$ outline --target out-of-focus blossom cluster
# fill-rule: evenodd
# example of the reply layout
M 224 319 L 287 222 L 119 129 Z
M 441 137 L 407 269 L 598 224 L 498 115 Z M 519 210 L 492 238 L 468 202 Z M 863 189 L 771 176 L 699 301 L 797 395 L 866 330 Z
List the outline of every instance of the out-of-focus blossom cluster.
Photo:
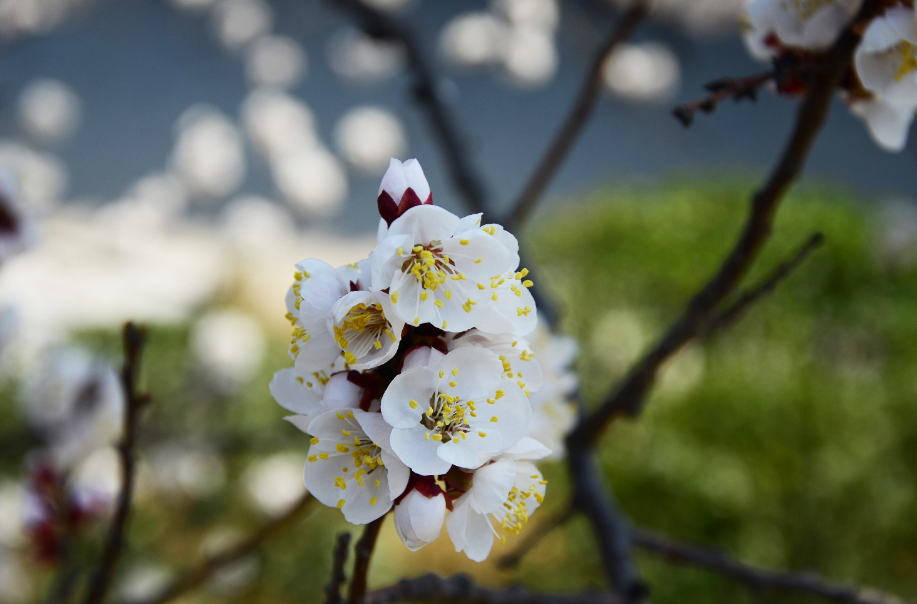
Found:
M 899 151 L 905 147 L 917 105 L 917 15 L 911 2 L 880 3 L 876 14 L 867 15 L 868 23 L 859 24 L 863 31 L 852 69 L 841 82 L 841 92 L 854 114 L 864 119 L 871 135 L 879 146 L 890 151 Z M 861 8 L 863 0 L 840 0 L 829 2 L 817 0 L 799 0 L 792 2 L 777 0 L 750 0 L 747 9 L 748 22 L 745 38 L 749 50 L 756 58 L 778 62 L 783 73 L 778 88 L 782 94 L 797 94 L 806 91 L 805 77 L 793 72 L 794 68 L 803 69 L 808 60 L 827 51 Z
M 626 43 L 619 45 L 605 63 L 603 67 L 603 80 L 607 89 L 615 95 L 626 100 L 637 102 L 662 102 L 669 101 L 677 91 L 681 79 L 679 63 L 675 53 L 667 46 L 658 42 L 648 42 L 630 44 Z
M 443 29 L 440 36 L 441 49 L 446 58 L 457 65 L 470 68 L 485 67 L 496 68 L 514 84 L 523 88 L 535 88 L 543 86 L 552 80 L 557 70 L 559 62 L 555 36 L 560 19 L 560 6 L 556 0 L 495 0 L 488 11 L 469 12 L 456 15 Z
M 378 519 L 393 508 L 397 535 L 414 552 L 439 537 L 444 523 L 456 550 L 479 562 L 488 556 L 494 541 L 519 532 L 543 500 L 546 482 L 533 462 L 552 453 L 535 435 L 559 445 L 574 416 L 567 398 L 577 383 L 568 372 L 576 346 L 537 331 L 537 316 L 527 269 L 519 269 L 518 242 L 498 224 L 482 224 L 480 213 L 462 218 L 434 205 L 432 193 L 418 161 L 392 161 L 380 187 L 377 202 L 380 216 L 377 245 L 366 260 L 336 268 L 312 258 L 298 263 L 287 299 L 287 317 L 293 327 L 289 351 L 295 366 L 277 372 L 269 387 L 278 403 L 293 414 L 286 419 L 311 437 L 305 469 L 305 485 L 320 502 L 341 509 L 347 520 L 358 525 Z M 552 357 L 544 369 L 535 358 L 540 349 Z

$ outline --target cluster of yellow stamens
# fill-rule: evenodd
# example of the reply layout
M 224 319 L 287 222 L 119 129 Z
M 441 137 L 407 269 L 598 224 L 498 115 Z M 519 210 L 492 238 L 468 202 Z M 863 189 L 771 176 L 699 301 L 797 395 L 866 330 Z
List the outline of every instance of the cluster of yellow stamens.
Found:
M 358 357 L 368 353 L 370 348 L 381 349 L 383 336 L 394 343 L 397 339 L 385 315 L 382 305 L 378 303 L 371 305 L 360 303 L 349 310 L 341 323 L 333 327 L 335 340 L 343 351 L 345 359 L 348 364 L 356 364 Z
M 538 484 L 546 485 L 547 481 L 542 479 L 540 475 L 534 474 L 530 478 L 539 482 L 533 483 L 526 490 L 514 485 L 503 505 L 504 509 L 501 517 L 495 514 L 503 529 L 513 534 L 519 534 L 523 526 L 527 523 L 529 516 L 526 504 L 529 498 L 534 498 L 540 505 L 543 501 L 543 496 L 537 491 Z M 505 537 L 501 535 L 501 542 L 505 542 Z
M 349 422 L 353 427 L 352 431 L 342 427 L 342 436 L 348 440 L 346 444 L 342 442 L 337 442 L 334 448 L 337 453 L 350 455 L 354 467 L 353 474 L 348 466 L 342 466 L 342 475 L 334 478 L 334 485 L 340 489 L 343 495 L 347 488 L 348 475 L 353 479 L 358 487 L 367 487 L 367 480 L 372 480 L 372 484 L 378 489 L 381 485 L 381 479 L 377 476 L 373 476 L 374 472 L 385 466 L 381 457 L 381 448 L 369 439 L 353 422 Z M 310 455 L 307 459 L 309 463 L 316 463 L 319 459 L 328 460 L 330 456 L 326 451 Z M 354 419 L 354 415 L 352 411 L 336 413 L 339 420 Z M 337 507 L 341 508 L 346 503 L 346 499 L 342 497 L 338 502 Z M 312 445 L 319 445 L 320 439 L 314 436 L 311 440 Z M 376 505 L 377 497 L 371 497 L 369 504 Z
M 902 41 L 892 50 L 899 53 L 901 57 L 901 62 L 895 77 L 897 81 L 901 80 L 908 74 L 917 69 L 917 54 L 914 45 L 906 41 Z
M 464 401 L 458 396 L 451 395 L 445 392 L 437 392 L 431 396 L 427 409 L 421 417 L 421 424 L 430 431 L 425 432 L 425 440 L 448 442 L 452 440 L 459 442 L 467 438 L 471 430 L 471 418 L 477 418 L 479 410 L 475 401 L 471 400 Z M 448 386 L 454 389 L 457 385 L 458 368 L 454 368 L 451 373 L 453 378 L 448 381 Z M 501 390 L 497 390 L 493 398 L 487 398 L 487 403 L 493 404 L 506 393 Z M 419 405 L 418 401 L 410 400 L 408 405 L 415 410 Z M 479 430 L 477 435 L 482 438 L 486 437 L 486 431 Z M 494 423 L 498 422 L 498 416 L 494 415 L 489 420 Z M 445 378 L 445 371 L 440 371 L 440 379 Z

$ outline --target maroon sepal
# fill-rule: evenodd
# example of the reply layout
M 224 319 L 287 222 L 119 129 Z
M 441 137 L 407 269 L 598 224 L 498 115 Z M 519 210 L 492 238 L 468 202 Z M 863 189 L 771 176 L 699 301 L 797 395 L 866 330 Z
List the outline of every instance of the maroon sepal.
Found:
M 427 199 L 422 201 L 412 188 L 407 188 L 403 194 L 400 201 L 397 205 L 389 193 L 383 190 L 379 195 L 377 199 L 377 203 L 380 215 L 390 227 L 392 222 L 402 215 L 411 208 L 421 205 L 432 205 L 432 192 L 428 195 Z
M 453 512 L 453 506 L 452 501 L 446 492 L 437 484 L 433 476 L 421 476 L 412 472 L 409 477 L 409 480 L 404 492 L 395 499 L 394 505 L 398 505 L 410 492 L 411 490 L 415 490 L 425 497 L 431 499 L 439 495 L 443 495 L 448 510 Z
M 347 374 L 347 380 L 363 389 L 359 406 L 362 411 L 368 411 L 373 399 L 380 398 L 379 391 L 382 385 L 378 376 L 372 373 L 361 373 L 355 370 L 350 370 Z

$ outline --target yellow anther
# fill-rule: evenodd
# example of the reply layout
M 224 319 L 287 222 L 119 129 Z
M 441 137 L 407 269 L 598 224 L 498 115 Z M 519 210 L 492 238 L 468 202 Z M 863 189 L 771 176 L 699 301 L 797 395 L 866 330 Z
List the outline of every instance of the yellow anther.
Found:
M 534 284 L 532 280 L 526 280 L 522 282 L 522 285 L 527 288 L 529 288 L 533 287 Z
M 428 292 L 424 290 L 420 294 L 420 300 L 423 301 L 427 300 L 428 296 Z
M 452 295 L 452 294 L 451 290 L 445 290 L 445 297 L 447 300 L 451 299 Z
M 434 434 L 431 438 L 435 441 L 442 441 L 442 435 L 440 434 Z
M 317 461 L 318 457 L 315 455 L 311 455 L 308 457 L 308 461 L 311 463 L 313 463 Z
M 345 453 L 349 451 L 349 448 L 345 445 L 341 443 L 338 443 L 335 448 L 338 452 Z
M 340 499 L 337 503 L 337 508 L 340 509 L 344 506 L 346 502 L 344 499 Z
M 343 420 L 345 419 L 345 417 L 343 413 L 339 412 L 337 412 L 336 415 L 338 419 Z
M 498 389 L 497 391 L 496 389 L 495 396 L 496 400 L 498 400 L 504 396 L 506 394 L 505 393 L 502 389 Z
M 427 431 L 425 434 L 425 440 L 428 441 L 430 440 L 430 435 Z
M 418 405 L 418 404 L 415 400 L 411 400 L 409 401 L 409 405 L 412 409 L 416 409 Z
M 493 423 L 497 423 L 499 420 L 498 416 L 492 416 L 490 420 Z
M 323 453 L 319 453 L 318 457 L 323 460 L 328 460 L 329 458 L 329 454 L 325 452 L 321 452 Z
M 310 438 L 310 442 L 312 445 L 316 445 L 320 442 L 319 438 L 315 437 Z
M 396 304 L 398 300 L 398 293 L 399 292 L 396 291 L 392 292 L 390 297 L 392 302 Z

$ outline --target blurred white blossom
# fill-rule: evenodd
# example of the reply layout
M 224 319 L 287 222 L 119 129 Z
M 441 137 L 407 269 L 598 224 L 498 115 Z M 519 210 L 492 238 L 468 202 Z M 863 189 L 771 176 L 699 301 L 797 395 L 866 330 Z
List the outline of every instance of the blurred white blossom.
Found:
M 473 67 L 491 64 L 502 57 L 506 38 L 508 34 L 507 27 L 503 22 L 490 13 L 484 12 L 463 13 L 450 20 L 441 32 L 440 44 L 443 52 L 447 59 L 461 66 Z
M 34 588 L 30 580 L 31 576 L 30 570 L 31 564 L 26 564 L 11 550 L 0 549 L 0 602 L 7 604 L 17 604 L 30 601 Z
M 100 221 L 123 226 L 130 224 L 140 228 L 161 228 L 174 221 L 186 210 L 188 203 L 188 193 L 183 181 L 170 172 L 153 173 L 143 177 L 129 187 L 123 197 L 100 208 L 96 215 Z
M 672 98 L 677 91 L 680 81 L 680 69 L 676 55 L 665 45 L 657 42 L 649 42 L 638 44 L 620 44 L 603 66 L 603 80 L 607 88 L 616 95 L 627 100 L 642 102 L 646 101 L 657 102 L 664 102 Z
M 119 600 L 132 601 L 141 601 L 149 599 L 158 594 L 172 582 L 172 572 L 160 564 L 143 562 L 130 567 L 126 570 L 116 585 L 114 590 Z
M 19 124 L 27 137 L 40 144 L 58 144 L 73 134 L 79 125 L 81 110 L 81 102 L 76 93 L 68 86 L 62 82 L 50 79 L 38 79 L 29 83 L 19 96 L 18 111 Z
M 54 155 L 38 152 L 16 142 L 0 141 L 0 173 L 9 173 L 23 204 L 46 212 L 60 201 L 66 190 L 69 178 L 66 166 Z
M 303 483 L 303 468 L 306 462 L 305 455 L 290 452 L 276 454 L 254 463 L 246 470 L 244 480 L 249 500 L 263 513 L 274 516 L 284 513 L 306 492 Z
M 267 159 L 278 157 L 295 150 L 319 146 L 315 131 L 315 119 L 312 112 L 306 104 L 286 93 L 267 89 L 257 89 L 246 97 L 241 110 L 241 118 L 247 135 L 259 153 Z
M 403 69 L 405 60 L 403 47 L 397 43 L 373 39 L 361 31 L 350 27 L 345 27 L 334 33 L 329 40 L 326 51 L 331 69 L 340 77 L 359 82 L 381 81 L 392 77 Z
M 245 158 L 241 135 L 236 127 L 219 111 L 209 106 L 195 105 L 185 111 L 177 121 L 175 137 L 176 141 L 171 160 L 172 166 L 185 182 L 191 194 L 196 197 L 217 198 L 231 194 L 240 186 L 245 175 Z
M 75 491 L 82 491 L 89 496 L 95 497 L 102 501 L 113 502 L 117 497 L 120 491 L 121 481 L 121 463 L 119 454 L 113 447 L 109 446 L 97 450 L 90 455 L 75 468 L 72 478 L 72 484 Z
M 219 0 L 169 0 L 170 4 L 171 4 L 178 9 L 192 11 L 201 11 L 211 7 Z
M 74 10 L 91 3 L 93 0 L 0 0 L 0 36 L 7 38 L 13 38 L 23 35 L 44 35 L 60 24 Z
M 192 346 L 198 362 L 208 373 L 215 386 L 226 392 L 231 392 L 251 379 L 257 372 L 263 359 L 266 345 L 264 333 L 258 323 L 247 314 L 236 310 L 217 310 L 208 312 L 195 323 L 191 334 Z
M 273 23 L 273 13 L 268 3 L 263 0 L 221 0 L 215 6 L 212 14 L 213 26 L 218 39 L 223 46 L 230 50 L 235 50 L 240 48 L 256 38 L 269 32 Z
M 288 210 L 273 201 L 255 195 L 244 195 L 233 200 L 224 207 L 222 214 L 222 232 L 229 242 L 250 248 L 266 248 L 293 241 L 297 234 L 295 221 Z
M 253 86 L 260 86 L 286 89 L 294 86 L 300 82 L 305 73 L 308 64 L 305 51 L 299 43 L 289 37 L 272 35 L 259 37 L 247 49 L 245 62 L 246 74 L 249 81 Z
M 4 547 L 15 547 L 23 543 L 25 536 L 24 516 L 25 512 L 25 501 L 27 494 L 26 488 L 19 482 L 4 478 L 0 483 L 0 550 Z
M 560 18 L 560 11 L 557 0 L 494 0 L 492 3 L 495 11 L 502 15 L 510 22 L 515 25 L 522 25 L 541 29 L 550 32 L 557 28 Z
M 343 157 L 358 170 L 367 174 L 375 174 L 384 170 L 389 164 L 390 158 L 403 155 L 406 147 L 405 131 L 397 117 L 390 112 L 380 107 L 366 106 L 355 108 L 347 112 L 336 125 L 335 134 L 337 145 Z
M 382 10 L 398 10 L 414 2 L 416 0 L 365 0 L 366 4 Z
M 73 347 L 62 347 L 47 352 L 41 364 L 28 376 L 21 399 L 23 410 L 31 425 L 43 435 L 58 468 L 71 467 L 94 451 L 112 443 L 121 432 L 124 407 L 124 396 L 116 371 L 107 363 L 95 358 L 85 350 Z
M 558 61 L 556 46 L 551 34 L 539 28 L 525 25 L 512 28 L 509 33 L 503 59 L 503 66 L 508 76 L 513 83 L 522 87 L 536 87 L 543 86 L 551 80 L 557 71 Z
M 168 443 L 157 447 L 149 453 L 149 469 L 154 488 L 165 494 L 180 494 L 195 499 L 203 499 L 217 492 L 225 483 L 226 470 L 222 460 L 217 453 L 203 443 L 196 443 L 189 445 L 178 443 Z
M 317 147 L 295 150 L 282 156 L 273 158 L 271 162 L 271 171 L 278 189 L 285 199 L 294 206 L 310 214 L 321 215 L 331 215 L 340 210 L 348 192 L 348 182 L 344 168 L 340 160 L 325 149 Z

